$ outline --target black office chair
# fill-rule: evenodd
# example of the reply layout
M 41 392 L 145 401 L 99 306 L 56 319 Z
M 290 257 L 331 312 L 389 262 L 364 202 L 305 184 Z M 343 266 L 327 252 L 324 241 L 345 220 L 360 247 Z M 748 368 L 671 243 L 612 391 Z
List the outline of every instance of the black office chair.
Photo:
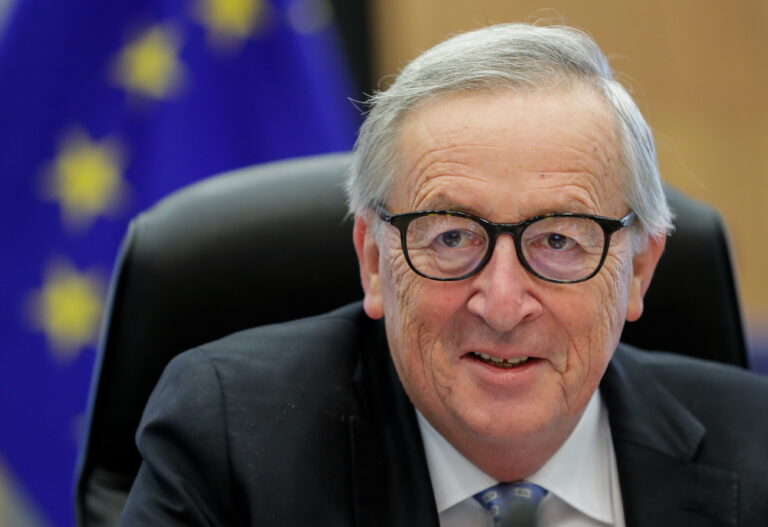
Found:
M 362 297 L 351 237 L 351 221 L 346 220 L 342 180 L 351 160 L 349 154 L 334 154 L 257 166 L 209 179 L 178 191 L 132 221 L 120 254 L 92 387 L 86 440 L 82 447 L 76 493 L 78 523 L 87 527 L 114 525 L 141 462 L 133 439 L 143 408 L 165 365 L 179 352 L 243 328 L 321 313 Z M 668 188 L 669 201 L 677 215 L 677 231 L 670 239 L 647 298 L 644 318 L 625 329 L 624 340 L 648 349 L 664 349 L 746 367 L 747 363 L 739 306 L 723 227 L 717 212 Z

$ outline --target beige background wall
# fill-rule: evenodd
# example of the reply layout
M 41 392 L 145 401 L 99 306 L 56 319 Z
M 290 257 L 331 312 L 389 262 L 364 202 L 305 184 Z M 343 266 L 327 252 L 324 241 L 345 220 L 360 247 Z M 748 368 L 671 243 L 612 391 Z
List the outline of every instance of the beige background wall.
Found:
M 631 89 L 656 135 L 663 178 L 690 195 L 715 206 L 724 217 L 730 229 L 742 299 L 751 335 L 768 335 L 768 155 L 768 2 L 764 0 L 656 0 L 633 1 L 613 0 L 554 0 L 546 2 L 531 0 L 376 0 L 374 13 L 378 79 L 395 72 L 409 59 L 452 33 L 492 23 L 544 19 L 574 25 L 590 33 L 610 57 L 614 70 L 622 73 L 622 82 Z

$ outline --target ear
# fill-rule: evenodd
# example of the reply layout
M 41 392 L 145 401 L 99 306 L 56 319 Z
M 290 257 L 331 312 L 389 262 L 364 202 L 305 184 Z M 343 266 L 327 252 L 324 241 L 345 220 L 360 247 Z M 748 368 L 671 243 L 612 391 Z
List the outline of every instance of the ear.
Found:
M 368 223 L 368 219 L 358 214 L 355 218 L 353 233 L 353 240 L 358 259 L 362 285 L 364 292 L 364 310 L 371 319 L 381 319 L 384 315 L 379 267 L 379 251 L 372 228 Z
M 666 241 L 666 235 L 660 236 L 652 236 L 648 239 L 645 247 L 634 256 L 631 287 L 627 307 L 626 319 L 631 322 L 639 319 L 642 314 L 644 307 L 643 298 L 649 286 L 657 264 L 663 252 Z

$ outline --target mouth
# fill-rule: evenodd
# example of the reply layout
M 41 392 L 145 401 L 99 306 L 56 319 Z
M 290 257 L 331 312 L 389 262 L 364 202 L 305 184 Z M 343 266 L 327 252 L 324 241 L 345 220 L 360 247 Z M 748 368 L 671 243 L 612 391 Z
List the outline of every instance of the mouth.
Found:
M 502 358 L 489 355 L 490 354 L 475 352 L 470 352 L 468 355 L 472 358 L 491 366 L 506 369 L 518 367 L 529 362 L 530 361 L 535 359 L 528 357 Z

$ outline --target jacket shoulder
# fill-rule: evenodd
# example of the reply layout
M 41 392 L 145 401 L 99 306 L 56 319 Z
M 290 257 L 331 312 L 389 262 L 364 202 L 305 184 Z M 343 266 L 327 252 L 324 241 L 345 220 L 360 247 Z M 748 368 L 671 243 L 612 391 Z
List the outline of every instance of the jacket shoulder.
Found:
M 355 303 L 322 315 L 254 328 L 238 332 L 180 354 L 170 363 L 169 368 L 189 368 L 210 367 L 214 370 L 219 381 L 227 391 L 245 390 L 247 394 L 258 388 L 261 393 L 277 395 L 291 388 L 301 387 L 302 391 L 329 389 L 348 384 L 357 366 L 360 354 L 375 327 L 375 322 L 367 318 L 360 304 Z
M 756 397 L 758 401 L 768 402 L 768 377 L 736 366 L 662 351 L 645 351 L 622 343 L 617 353 L 622 361 L 626 358 L 650 371 L 671 391 L 684 395 L 709 398 L 730 399 L 729 395 L 739 396 L 749 393 Z M 727 393 L 723 393 L 723 388 L 728 388 Z M 740 397 L 733 397 L 742 402 Z
M 360 306 L 353 305 L 322 316 L 243 331 L 180 354 L 166 368 L 147 405 L 136 440 L 144 461 L 128 502 L 124 525 L 208 525 L 213 517 L 221 525 L 253 524 L 273 526 L 275 518 L 289 518 L 294 502 L 283 498 L 294 491 L 297 475 L 308 471 L 325 483 L 302 502 L 303 508 L 332 517 L 344 516 L 344 521 L 330 521 L 326 524 L 349 524 L 347 507 L 336 511 L 329 504 L 340 503 L 351 494 L 350 482 L 338 472 L 348 461 L 350 416 L 359 412 L 354 377 L 361 353 L 366 350 L 368 335 L 373 333 L 377 325 L 365 317 Z
M 754 454 L 754 459 L 768 464 L 768 458 L 765 454 L 765 446 L 768 442 L 768 422 L 764 419 L 768 412 L 768 377 L 738 367 L 671 353 L 643 351 L 623 344 L 617 351 L 616 358 L 627 372 L 642 370 L 641 377 L 647 375 L 644 382 L 656 382 L 705 426 L 707 433 L 705 449 L 727 447 L 737 449 L 744 455 Z

